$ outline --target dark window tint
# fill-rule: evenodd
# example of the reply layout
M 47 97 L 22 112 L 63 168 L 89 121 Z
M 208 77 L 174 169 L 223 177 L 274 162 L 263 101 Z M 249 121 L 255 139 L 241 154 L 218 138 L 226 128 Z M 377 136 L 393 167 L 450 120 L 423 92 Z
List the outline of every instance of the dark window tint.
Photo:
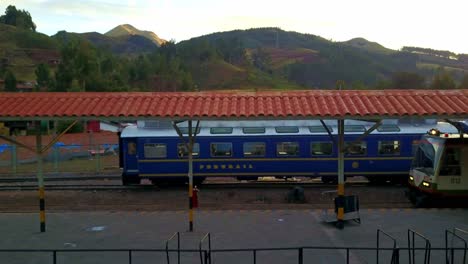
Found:
M 188 134 L 189 132 L 189 128 L 187 127 L 180 127 L 179 130 L 180 130 L 182 134 Z M 198 127 L 196 134 L 199 134 L 200 132 L 200 127 Z M 192 128 L 192 134 L 195 130 L 195 127 Z
M 135 155 L 136 153 L 136 143 L 134 142 L 128 142 L 127 147 L 128 155 Z
M 244 127 L 243 129 L 243 133 L 246 134 L 264 134 L 265 132 L 265 127 Z
M 444 153 L 443 154 L 441 162 L 441 167 L 439 175 L 442 176 L 460 176 L 461 174 L 461 149 L 459 148 L 454 148 L 448 147 Z M 458 183 L 460 182 L 456 180 L 451 183 Z
M 344 131 L 347 132 L 365 132 L 366 130 L 364 126 L 360 125 L 345 125 L 344 127 Z
M 345 147 L 347 156 L 348 155 L 366 155 L 367 151 L 367 142 L 363 141 L 359 141 L 361 142 L 345 142 Z
M 266 148 L 266 146 L 264 142 L 247 142 L 243 144 L 243 153 L 245 157 L 261 157 L 265 156 Z
M 185 145 L 184 143 L 179 143 L 177 146 L 177 152 L 179 157 L 182 158 L 187 158 L 188 156 L 188 150 Z M 199 155 L 199 143 L 194 143 L 192 152 L 192 156 L 194 157 L 198 157 Z
M 400 141 L 378 141 L 378 154 L 381 155 L 399 155 L 400 153 Z
M 299 132 L 299 128 L 294 126 L 284 126 L 280 127 L 275 127 L 276 132 L 279 133 L 297 133 Z
M 167 149 L 166 144 L 158 143 L 147 143 L 145 144 L 144 145 L 144 154 L 145 158 L 165 158 L 167 155 Z
M 386 124 L 388 125 L 382 125 L 377 128 L 377 131 L 382 132 L 399 132 L 400 130 L 399 126 L 390 124 Z
M 310 126 L 308 127 L 310 132 L 313 133 L 327 133 L 327 129 L 326 131 L 325 127 L 321 126 Z M 328 130 L 331 132 L 333 132 L 333 128 L 329 126 L 327 126 Z
M 277 144 L 277 156 L 298 156 L 299 154 L 299 143 L 297 142 L 280 142 L 278 143 Z
M 315 156 L 316 155 L 331 155 L 333 151 L 333 143 L 331 142 L 311 142 L 311 155 Z
M 218 127 L 214 128 L 210 128 L 210 133 L 213 134 L 232 134 L 233 130 L 233 128 L 231 127 Z
M 232 156 L 232 143 L 211 143 L 210 146 L 210 153 L 212 157 L 228 157 Z

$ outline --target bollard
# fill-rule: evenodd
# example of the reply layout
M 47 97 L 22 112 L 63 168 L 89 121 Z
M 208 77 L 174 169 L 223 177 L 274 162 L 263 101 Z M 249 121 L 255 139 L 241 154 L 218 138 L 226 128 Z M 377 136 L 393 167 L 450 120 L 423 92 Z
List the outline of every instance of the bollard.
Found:
M 198 186 L 194 186 L 193 190 L 192 199 L 192 204 L 193 208 L 198 208 L 198 193 L 199 191 L 197 187 Z

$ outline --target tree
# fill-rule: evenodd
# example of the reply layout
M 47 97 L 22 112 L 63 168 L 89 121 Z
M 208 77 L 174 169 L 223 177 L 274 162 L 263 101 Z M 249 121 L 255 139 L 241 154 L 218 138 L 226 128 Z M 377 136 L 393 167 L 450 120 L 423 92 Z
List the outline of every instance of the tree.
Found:
M 468 74 L 465 74 L 460 84 L 459 88 L 462 89 L 468 89 Z
M 66 90 L 71 89 L 73 83 L 73 90 L 78 90 L 85 91 L 89 88 L 93 91 L 93 87 L 88 87 L 88 86 L 92 86 L 92 82 L 88 83 L 91 79 L 97 80 L 95 75 L 99 75 L 99 67 L 95 48 L 89 42 L 80 40 L 78 41 L 70 41 L 63 46 L 61 52 L 62 60 L 56 74 L 56 90 L 65 91 L 62 89 Z M 77 85 L 72 81 L 77 80 Z
M 374 84 L 374 89 L 382 90 L 385 89 L 391 88 L 392 84 L 393 83 L 389 80 L 380 79 L 380 81 L 379 79 L 375 85 Z
M 71 70 L 67 68 L 67 66 L 61 63 L 58 67 L 57 71 L 55 74 L 55 85 L 54 90 L 58 92 L 64 92 L 68 90 L 71 86 L 73 79 L 73 74 Z
M 408 72 L 396 72 L 392 77 L 392 87 L 390 88 L 397 89 L 421 89 L 425 87 L 425 81 L 424 77 L 416 73 Z
M 445 90 L 450 89 L 454 89 L 457 87 L 456 86 L 455 82 L 450 74 L 445 69 L 441 67 L 436 74 L 431 84 L 431 88 L 434 89 Z
M 262 71 L 270 73 L 272 73 L 272 61 L 270 56 L 267 52 L 266 50 L 261 47 L 258 47 L 254 53 L 252 55 L 252 61 L 254 66 Z
M 7 71 L 5 75 L 4 84 L 4 90 L 7 91 L 11 92 L 15 92 L 17 91 L 16 87 L 17 81 L 15 76 L 11 71 Z
M 10 5 L 6 8 L 5 15 L 0 16 L 0 23 L 11 25 L 20 28 L 28 30 L 36 31 L 36 26 L 34 22 L 32 20 L 31 16 L 29 12 L 24 10 L 17 10 L 15 6 Z
M 354 80 L 356 81 L 353 81 L 351 85 L 351 89 L 356 90 L 364 90 L 368 89 L 368 88 L 363 82 L 359 80 Z
M 38 65 L 35 71 L 37 86 L 37 87 L 40 91 L 41 88 L 48 87 L 50 83 L 50 70 L 48 66 L 42 63 Z

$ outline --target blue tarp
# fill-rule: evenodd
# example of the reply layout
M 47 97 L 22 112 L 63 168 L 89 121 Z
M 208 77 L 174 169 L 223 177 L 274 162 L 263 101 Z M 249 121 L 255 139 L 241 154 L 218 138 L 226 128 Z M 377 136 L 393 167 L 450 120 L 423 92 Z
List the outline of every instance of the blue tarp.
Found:
M 11 146 L 7 144 L 1 144 L 0 147 L 0 154 L 4 152 L 6 150 L 11 148 Z

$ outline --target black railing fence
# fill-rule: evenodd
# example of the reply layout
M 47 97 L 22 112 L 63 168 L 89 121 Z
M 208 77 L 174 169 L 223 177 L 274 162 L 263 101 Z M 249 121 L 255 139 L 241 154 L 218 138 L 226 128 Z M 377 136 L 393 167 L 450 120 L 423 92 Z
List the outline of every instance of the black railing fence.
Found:
M 299 264 L 310 263 L 386 263 L 393 264 L 406 263 L 410 264 L 417 263 L 431 263 L 458 264 L 467 264 L 467 243 L 466 238 L 468 232 L 460 229 L 456 228 L 445 232 L 445 247 L 431 247 L 430 241 L 422 235 L 412 230 L 408 230 L 408 236 L 407 247 L 398 247 L 395 239 L 387 233 L 381 230 L 377 230 L 376 247 L 332 247 L 326 246 L 255 248 L 219 249 L 211 249 L 211 233 L 205 233 L 198 242 L 198 249 L 181 249 L 181 233 L 175 233 L 167 240 L 165 248 L 161 249 L 0 249 L 0 263 L 29 263 L 18 259 L 11 261 L 2 258 L 21 256 L 23 260 L 28 258 L 29 253 L 37 258 L 40 254 L 40 261 L 35 263 L 53 264 L 74 263 L 126 263 L 130 264 L 141 263 L 198 263 L 202 264 L 225 263 L 284 263 L 277 253 L 287 257 L 287 263 L 295 263 Z M 86 254 L 110 254 L 108 262 L 104 258 L 85 261 Z M 381 237 L 386 237 L 390 243 L 391 247 L 382 247 Z M 422 247 L 417 247 L 416 240 L 424 242 Z M 169 248 L 170 242 L 176 243 L 177 248 Z M 408 258 L 402 258 L 402 254 L 408 254 Z M 434 261 L 433 255 L 440 257 Z M 359 255 L 366 255 L 365 260 Z M 176 259 L 172 261 L 173 257 L 176 253 Z M 456 241 L 460 246 L 454 246 Z

